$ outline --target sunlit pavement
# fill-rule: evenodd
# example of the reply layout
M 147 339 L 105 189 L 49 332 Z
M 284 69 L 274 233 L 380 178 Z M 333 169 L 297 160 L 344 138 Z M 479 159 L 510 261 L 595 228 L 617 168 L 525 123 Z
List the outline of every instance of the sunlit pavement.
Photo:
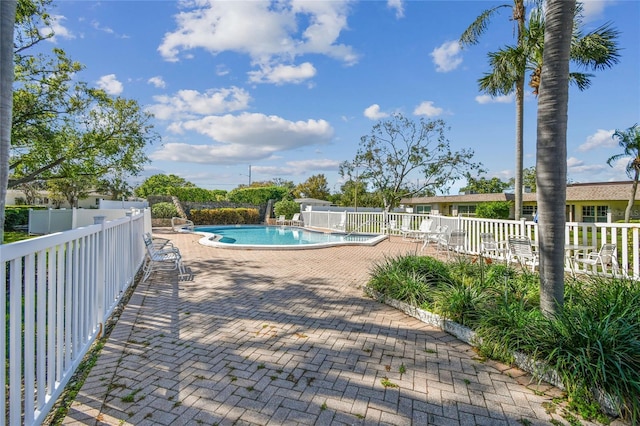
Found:
M 179 281 L 176 273 L 154 273 L 148 281 L 137 287 L 63 424 L 118 425 L 232 425 L 360 424 L 417 425 L 548 425 L 554 419 L 566 424 L 559 411 L 550 415 L 545 407 L 560 391 L 547 385 L 537 383 L 521 371 L 498 363 L 481 361 L 470 346 L 447 334 L 363 295 L 362 286 L 366 284 L 372 266 L 390 256 L 419 252 L 420 245 L 395 237 L 374 247 L 351 246 L 297 251 L 230 250 L 201 246 L 195 234 L 173 234 L 159 228 L 154 234 L 170 238 L 178 246 L 193 275 L 190 280 Z

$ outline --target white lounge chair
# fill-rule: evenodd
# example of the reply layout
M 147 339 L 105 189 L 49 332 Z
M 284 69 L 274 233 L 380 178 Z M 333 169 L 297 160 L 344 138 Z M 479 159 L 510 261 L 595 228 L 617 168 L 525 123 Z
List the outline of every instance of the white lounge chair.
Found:
M 525 236 L 512 236 L 508 238 L 509 256 L 508 261 L 509 263 L 515 259 L 519 262 L 522 267 L 530 266 L 532 272 L 535 271 L 536 266 L 539 266 L 539 261 L 538 254 L 534 252 L 531 240 Z
M 496 241 L 494 235 L 491 233 L 480 233 L 481 249 L 481 254 L 486 257 L 492 258 L 496 258 L 507 257 L 508 249 L 505 243 Z
M 276 220 L 276 225 L 286 225 L 288 222 L 285 215 L 280 215 Z
M 294 226 L 302 226 L 303 224 L 303 222 L 300 217 L 302 215 L 299 213 L 295 213 L 289 223 Z
M 187 274 L 182 261 L 182 257 L 179 250 L 169 240 L 163 239 L 157 239 L 155 242 L 150 233 L 144 233 L 143 238 L 147 252 L 143 271 L 144 273 L 142 282 L 146 281 L 152 272 L 163 270 L 178 270 L 181 277 Z
M 406 235 L 407 239 L 412 239 L 418 241 L 425 239 L 432 231 L 431 228 L 433 223 L 433 219 L 423 219 L 420 224 L 419 229 L 417 230 L 408 231 Z
M 617 253 L 617 248 L 616 244 L 610 244 L 606 243 L 601 246 L 600 251 L 593 251 L 585 254 L 578 252 L 574 258 L 574 263 L 583 264 L 589 270 L 597 272 L 597 266 L 600 265 L 603 273 L 607 273 L 609 265 L 610 265 L 613 274 L 617 274 L 618 270 Z
M 467 234 L 465 230 L 453 230 L 447 235 L 441 235 L 438 240 L 437 247 L 437 251 L 440 252 L 440 250 L 446 250 L 447 254 L 447 258 L 449 258 L 452 251 L 458 254 L 463 253 L 466 245 Z

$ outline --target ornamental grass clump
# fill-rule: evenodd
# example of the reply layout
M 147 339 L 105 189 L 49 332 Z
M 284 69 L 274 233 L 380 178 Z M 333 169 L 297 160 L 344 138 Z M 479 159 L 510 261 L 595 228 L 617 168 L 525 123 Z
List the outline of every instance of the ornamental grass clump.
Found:
M 451 278 L 446 264 L 434 258 L 411 255 L 386 258 L 383 262 L 374 265 L 369 282 L 368 287 L 388 297 L 425 309 L 430 309 L 433 302 L 433 289 L 442 283 L 450 282 Z
M 531 335 L 531 347 L 536 349 L 540 358 L 544 360 L 559 373 L 572 404 L 583 415 L 590 412 L 589 407 L 597 406 L 603 399 L 615 411 L 630 419 L 634 425 L 640 421 L 640 287 L 637 282 L 622 279 L 595 277 L 582 281 L 568 282 L 566 288 L 566 296 L 564 308 L 556 318 L 548 321 Z

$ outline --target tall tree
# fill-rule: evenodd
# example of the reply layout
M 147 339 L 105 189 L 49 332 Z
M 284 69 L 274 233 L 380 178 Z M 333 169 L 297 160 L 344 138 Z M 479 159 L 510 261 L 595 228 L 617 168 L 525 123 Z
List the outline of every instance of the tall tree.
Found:
M 525 72 L 525 62 L 522 55 L 518 54 L 510 64 L 510 73 L 509 94 L 515 89 L 516 117 L 516 134 L 515 153 L 516 159 L 514 192 L 515 196 L 515 217 L 520 219 L 522 209 L 523 153 L 524 134 L 523 130 L 524 114 L 524 94 Z M 514 0 L 512 4 L 503 4 L 483 11 L 469 27 L 461 35 L 460 42 L 462 46 L 474 45 L 478 43 L 481 35 L 487 30 L 490 20 L 495 14 L 505 8 L 511 9 L 511 19 L 517 23 L 517 42 L 518 50 L 522 49 L 525 25 L 525 9 L 524 0 Z M 494 94 L 504 92 L 505 84 L 502 80 L 495 87 Z M 489 86 L 486 90 L 491 93 Z
M 467 179 L 467 185 L 460 190 L 469 193 L 481 194 L 492 193 L 501 193 L 510 186 L 510 182 L 505 182 L 496 177 L 489 179 L 483 176 L 478 178 L 475 178 L 468 174 Z
M 343 162 L 340 167 L 341 176 L 354 176 L 356 168 L 359 172 L 358 179 L 369 184 L 373 190 L 380 193 L 386 212 L 398 205 L 400 199 L 430 190 L 448 191 L 451 184 L 471 170 L 478 170 L 481 166 L 472 161 L 473 150 L 451 151 L 449 142 L 445 136 L 445 123 L 441 120 L 421 120 L 417 123 L 408 119 L 401 114 L 394 114 L 391 118 L 377 123 L 373 128 L 370 135 L 362 137 L 354 160 Z
M 640 127 L 636 124 L 624 131 L 616 130 L 612 137 L 618 140 L 619 146 L 623 149 L 622 153 L 612 156 L 606 161 L 611 167 L 613 162 L 621 158 L 631 157 L 626 167 L 627 174 L 633 181 L 629 202 L 625 210 L 625 222 L 629 223 L 631 213 L 635 200 L 638 183 L 640 176 Z
M 298 184 L 293 192 L 294 196 L 298 198 L 302 197 L 309 198 L 313 198 L 325 200 L 329 195 L 330 193 L 327 180 L 324 174 L 312 175 L 304 182 Z
M 12 99 L 14 74 L 13 55 L 13 48 L 14 30 L 17 4 L 15 0 L 4 0 L 0 2 L 0 245 L 4 240 L 5 204 L 8 184 L 10 151 L 11 143 Z
M 144 198 L 150 195 L 170 195 L 170 188 L 195 187 L 194 184 L 176 175 L 172 174 L 167 175 L 163 174 L 156 174 L 148 178 L 139 186 L 135 190 L 135 195 Z
M 574 13 L 576 5 L 574 0 L 547 0 L 546 6 L 543 62 L 538 107 L 537 130 L 537 156 L 536 160 L 538 219 L 540 258 L 540 308 L 547 316 L 555 316 L 564 304 L 564 251 L 566 218 L 565 214 L 566 197 L 567 153 L 566 140 L 568 113 L 569 67 Z

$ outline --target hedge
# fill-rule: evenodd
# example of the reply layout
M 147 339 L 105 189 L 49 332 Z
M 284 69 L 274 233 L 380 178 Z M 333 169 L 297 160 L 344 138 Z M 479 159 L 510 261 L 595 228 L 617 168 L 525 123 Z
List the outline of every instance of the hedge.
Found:
M 244 224 L 256 224 L 260 223 L 260 215 L 258 209 L 250 208 L 221 208 L 217 209 L 211 209 L 191 210 L 191 219 L 195 225 L 215 225 Z

